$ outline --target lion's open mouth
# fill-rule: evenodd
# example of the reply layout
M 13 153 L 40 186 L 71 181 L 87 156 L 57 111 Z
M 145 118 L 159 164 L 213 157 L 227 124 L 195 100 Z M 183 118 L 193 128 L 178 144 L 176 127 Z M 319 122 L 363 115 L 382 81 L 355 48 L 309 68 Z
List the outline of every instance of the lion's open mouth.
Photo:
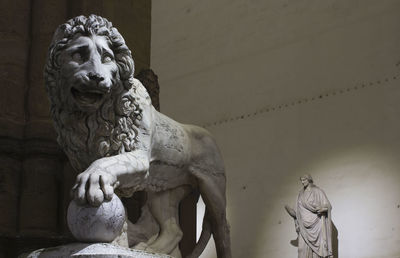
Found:
M 103 93 L 96 91 L 81 91 L 75 88 L 73 88 L 72 87 L 71 92 L 75 100 L 81 104 L 90 105 L 92 105 L 97 103 L 101 101 L 104 95 Z

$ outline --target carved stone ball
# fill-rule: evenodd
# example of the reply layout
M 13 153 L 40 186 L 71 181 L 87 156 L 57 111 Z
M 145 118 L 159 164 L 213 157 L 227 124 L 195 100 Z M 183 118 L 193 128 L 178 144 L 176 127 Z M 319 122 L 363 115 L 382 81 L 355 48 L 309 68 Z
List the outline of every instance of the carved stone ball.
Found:
M 120 199 L 114 194 L 113 198 L 108 202 L 104 202 L 98 207 L 94 207 L 87 204 L 81 205 L 74 200 L 69 205 L 67 213 L 67 220 L 70 231 L 77 240 L 83 242 L 110 242 L 120 235 L 125 221 L 125 212 L 124 207 Z

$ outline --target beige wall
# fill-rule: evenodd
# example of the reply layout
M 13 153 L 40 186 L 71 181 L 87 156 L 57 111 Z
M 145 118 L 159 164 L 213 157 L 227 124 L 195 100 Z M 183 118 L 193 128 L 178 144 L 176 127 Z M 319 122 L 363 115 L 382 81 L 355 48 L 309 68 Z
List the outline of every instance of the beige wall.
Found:
M 400 1 L 312 0 L 273 0 L 168 1 L 154 0 L 152 4 L 152 33 L 151 66 L 159 76 L 161 88 L 161 104 L 163 112 L 182 122 L 203 125 L 215 135 L 224 156 L 228 175 L 228 214 L 231 226 L 234 257 L 296 257 L 297 249 L 289 243 L 296 238 L 293 223 L 282 207 L 287 203 L 293 205 L 300 186 L 297 177 L 307 172 L 312 174 L 317 185 L 324 189 L 333 206 L 333 220 L 338 230 L 339 258 L 400 257 L 400 79 Z M 215 257 L 215 252 L 209 247 L 202 258 Z

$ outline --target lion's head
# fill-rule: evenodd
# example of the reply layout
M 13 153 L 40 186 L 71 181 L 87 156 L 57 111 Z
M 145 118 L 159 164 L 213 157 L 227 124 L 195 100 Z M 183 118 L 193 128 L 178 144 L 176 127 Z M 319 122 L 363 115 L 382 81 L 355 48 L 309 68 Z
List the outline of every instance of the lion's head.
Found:
M 76 17 L 59 26 L 55 33 L 49 49 L 44 75 L 47 90 L 51 104 L 51 111 L 58 136 L 58 141 L 68 156 L 72 164 L 77 170 L 82 171 L 95 160 L 102 157 L 133 150 L 135 146 L 137 133 L 137 123 L 141 118 L 141 111 L 136 92 L 141 85 L 133 78 L 134 70 L 134 63 L 130 51 L 123 38 L 107 19 L 94 15 L 88 17 L 82 16 Z

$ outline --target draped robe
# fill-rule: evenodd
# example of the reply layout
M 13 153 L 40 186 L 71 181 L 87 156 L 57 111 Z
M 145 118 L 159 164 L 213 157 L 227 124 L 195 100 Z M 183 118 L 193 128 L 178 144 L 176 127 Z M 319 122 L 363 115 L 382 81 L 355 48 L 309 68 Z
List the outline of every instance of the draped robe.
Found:
M 319 188 L 317 186 L 311 185 L 308 191 L 303 189 L 299 192 L 297 200 L 296 215 L 296 226 L 298 226 L 299 231 L 299 235 L 298 258 L 311 258 L 328 257 L 332 256 L 332 246 L 331 213 L 331 206 L 324 192 Z M 328 208 L 328 211 L 321 214 L 317 213 L 318 209 L 323 207 Z

